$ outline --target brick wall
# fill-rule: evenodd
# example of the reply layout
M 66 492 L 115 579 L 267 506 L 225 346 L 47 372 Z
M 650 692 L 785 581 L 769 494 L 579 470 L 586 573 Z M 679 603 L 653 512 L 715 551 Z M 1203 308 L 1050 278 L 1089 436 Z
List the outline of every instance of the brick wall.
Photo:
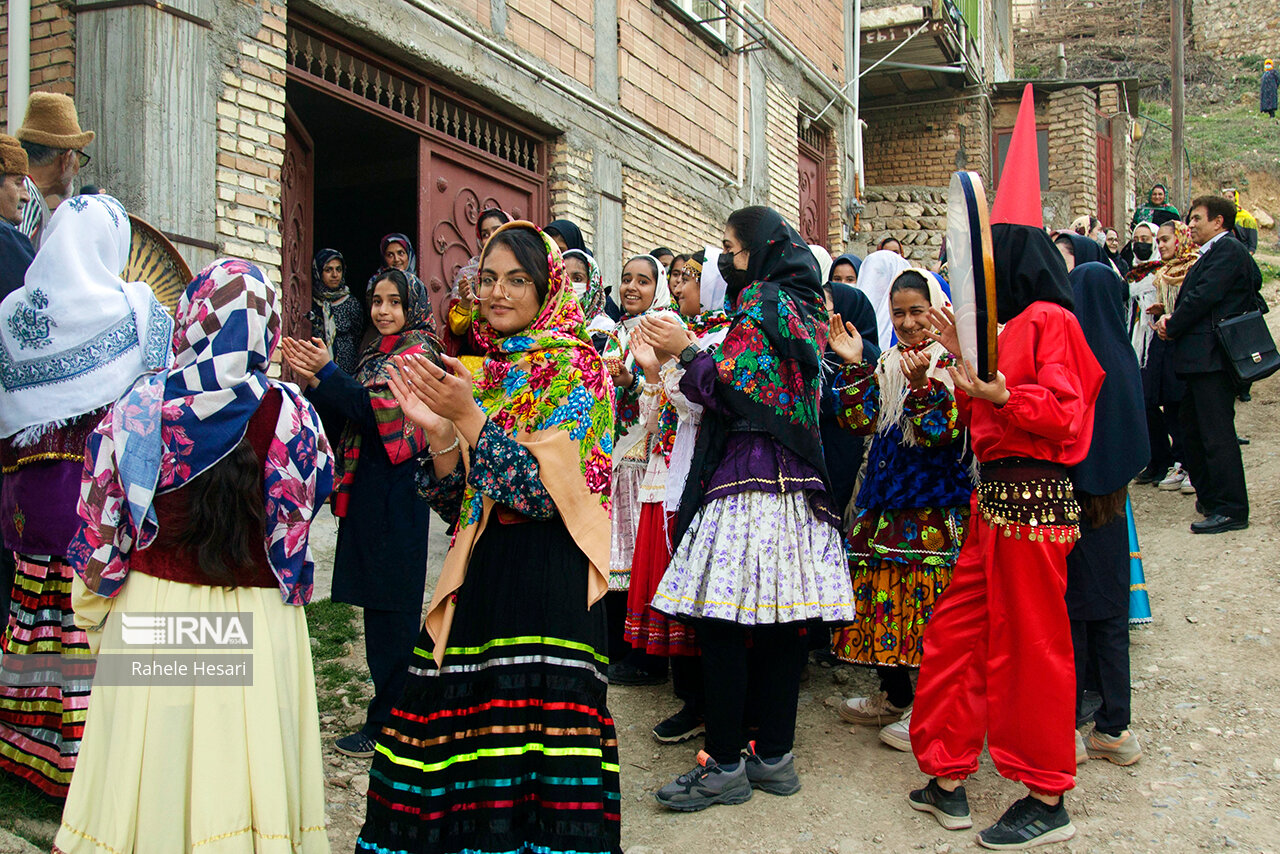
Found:
M 286 9 L 284 4 L 267 0 L 249 0 L 238 5 L 256 12 L 250 18 L 252 25 L 245 29 L 243 13 L 235 19 L 243 27 L 239 32 L 222 30 L 228 48 L 216 106 L 218 136 L 215 223 L 219 253 L 249 259 L 264 267 L 273 281 L 281 282 L 281 166 L 284 160 Z
M 844 12 L 842 3 L 807 0 L 769 0 L 767 7 L 767 18 L 806 57 L 825 74 L 837 82 L 844 81 Z
M 844 192 L 843 183 L 845 156 L 844 144 L 838 140 L 828 145 L 826 190 L 829 202 L 828 217 L 828 241 L 827 246 L 833 256 L 844 251 Z M 834 135 L 828 133 L 828 140 L 832 139 Z
M 548 184 L 551 219 L 565 218 L 575 222 L 582 231 L 585 244 L 596 251 L 596 195 L 592 171 L 593 155 L 590 150 L 579 150 L 571 147 L 562 136 L 549 146 Z
M 797 223 L 799 216 L 798 144 L 797 136 L 798 104 L 796 98 L 772 79 L 766 79 L 766 97 L 767 105 L 766 128 L 769 174 L 769 205 L 774 208 L 790 223 Z
M 75 96 L 75 43 L 74 16 L 65 0 L 31 0 L 30 82 L 31 90 L 63 93 Z M 2 48 L 0 59 L 0 126 L 7 125 L 8 59 L 7 2 L 0 10 L 0 44 Z M 6 127 L 5 133 L 13 133 Z
M 850 241 L 853 251 L 862 248 L 864 253 L 872 251 L 883 238 L 891 235 L 902 243 L 904 256 L 918 266 L 931 267 L 936 261 L 946 228 L 947 187 L 903 186 L 867 186 L 864 202 L 865 206 L 860 219 L 861 230 L 855 239 Z
M 507 22 L 506 35 L 518 46 L 544 59 L 570 77 L 589 88 L 593 87 L 594 28 L 594 7 L 592 0 L 507 0 Z
M 658 182 L 644 173 L 623 168 L 624 207 L 623 211 L 622 258 L 646 252 L 657 246 L 669 246 L 678 253 L 694 252 L 707 245 L 720 246 L 727 212 L 709 210 L 702 201 L 690 198 Z
M 863 116 L 868 125 L 864 134 L 864 159 L 867 185 L 946 186 L 961 160 L 965 169 L 980 172 L 986 181 L 990 175 L 991 145 L 987 106 L 980 98 L 914 105 L 904 104 L 887 109 L 872 108 L 864 111 Z
M 1048 114 L 1049 128 L 1049 189 L 1069 193 L 1071 218 L 1086 213 L 1096 214 L 1097 202 L 1096 182 L 1097 166 L 1097 102 L 1095 92 L 1083 87 L 1075 87 L 1050 93 Z M 1051 227 L 1061 227 L 1067 223 L 1045 223 Z
M 492 23 L 491 15 L 492 7 L 490 0 L 445 0 L 445 4 L 461 12 L 467 17 L 479 23 L 486 29 L 490 28 Z
M 619 45 L 618 70 L 621 107 L 727 170 L 736 168 L 737 122 L 737 57 L 720 55 L 682 19 L 646 0 L 620 0 L 618 16 Z

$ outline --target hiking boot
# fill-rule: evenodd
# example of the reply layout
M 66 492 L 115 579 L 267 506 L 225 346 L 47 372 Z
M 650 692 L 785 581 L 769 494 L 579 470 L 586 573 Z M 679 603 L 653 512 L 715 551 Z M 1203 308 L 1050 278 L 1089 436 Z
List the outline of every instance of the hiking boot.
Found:
M 1087 757 L 1093 759 L 1105 759 L 1115 764 L 1127 767 L 1139 761 L 1142 757 L 1142 748 L 1136 736 L 1128 728 L 1116 737 L 1099 732 L 1095 728 L 1084 743 L 1087 749 Z
M 664 684 L 667 678 L 665 673 L 654 673 L 624 661 L 608 665 L 607 676 L 610 684 L 620 686 L 645 686 Z
M 1176 491 L 1180 489 L 1187 476 L 1180 463 L 1175 463 L 1173 467 L 1169 469 L 1168 474 L 1158 483 L 1158 488 L 1165 491 Z
M 747 777 L 752 788 L 761 790 L 773 795 L 788 796 L 797 793 L 801 787 L 799 776 L 795 769 L 794 756 L 790 751 L 780 757 L 769 759 L 762 758 L 756 752 L 756 741 L 750 741 L 748 749 L 744 753 Z
M 882 692 L 873 697 L 863 697 L 846 699 L 837 709 L 841 719 L 847 723 L 858 725 L 883 726 L 898 720 L 910 709 L 910 705 L 901 708 L 894 705 L 888 701 L 886 692 Z
M 978 842 L 983 847 L 996 850 L 1019 850 L 1069 840 L 1075 835 L 1075 829 L 1065 808 L 1065 800 L 1060 798 L 1058 804 L 1052 807 L 1029 795 L 1014 802 L 996 823 L 979 833 Z
M 684 742 L 706 732 L 703 716 L 692 709 L 689 704 L 685 704 L 679 711 L 657 724 L 652 731 L 653 736 L 658 742 L 666 744 L 675 744 Z
M 952 792 L 948 792 L 939 785 L 936 778 L 932 778 L 925 788 L 911 791 L 908 797 L 909 803 L 914 810 L 931 813 L 945 830 L 959 830 L 973 827 L 964 786 L 959 786 Z
M 355 758 L 372 758 L 375 752 L 376 743 L 371 737 L 362 731 L 358 731 L 339 739 L 335 743 L 335 749 L 340 753 Z
M 910 729 L 911 710 L 909 708 L 901 719 L 882 728 L 879 732 L 879 739 L 885 744 L 895 749 L 905 752 L 911 752 Z
M 1077 766 L 1086 763 L 1090 757 L 1088 753 L 1084 739 L 1079 730 L 1075 730 L 1075 760 Z
M 655 797 L 663 806 L 676 811 L 699 811 L 716 804 L 733 805 L 744 803 L 752 797 L 753 789 L 747 775 L 745 761 L 739 761 L 732 770 L 726 770 L 719 765 L 704 751 L 699 751 L 695 767 L 655 793 Z

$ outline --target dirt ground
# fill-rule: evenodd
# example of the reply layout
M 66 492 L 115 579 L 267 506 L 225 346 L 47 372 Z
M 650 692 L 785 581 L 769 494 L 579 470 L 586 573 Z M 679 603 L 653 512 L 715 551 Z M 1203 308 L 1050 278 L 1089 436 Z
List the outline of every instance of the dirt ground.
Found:
M 1280 380 L 1272 378 L 1254 389 L 1252 402 L 1238 406 L 1237 431 L 1252 442 L 1243 448 L 1252 508 L 1250 529 L 1216 536 L 1191 536 L 1187 527 L 1195 518 L 1193 498 L 1144 486 L 1131 489 L 1155 622 L 1132 632 L 1133 727 L 1144 744 L 1145 758 L 1128 770 L 1097 760 L 1083 765 L 1067 803 L 1078 831 L 1076 838 L 1051 850 L 1078 852 L 1150 852 L 1223 851 L 1280 852 L 1280 677 L 1280 577 L 1276 564 L 1280 506 Z M 944 832 L 932 817 L 910 811 L 905 802 L 906 791 L 924 782 L 911 756 L 880 745 L 873 728 L 848 728 L 830 707 L 841 698 L 873 690 L 873 675 L 861 669 L 830 670 L 813 666 L 800 698 L 796 753 L 804 789 L 789 799 L 758 793 L 747 804 L 690 814 L 667 813 L 654 800 L 651 792 L 691 767 L 701 741 L 661 747 L 648 734 L 653 724 L 678 707 L 668 686 L 612 689 L 609 703 L 617 723 L 621 751 L 623 843 L 628 854 L 690 854 L 709 851 L 796 854 L 978 850 L 973 831 Z M 335 852 L 352 851 L 363 815 L 368 763 L 327 753 L 330 836 Z M 994 773 L 985 754 L 983 768 L 967 785 L 976 828 L 989 825 L 1022 790 Z M 332 715 L 321 721 L 327 745 L 362 720 L 362 703 L 355 699 L 348 720 Z M 442 532 L 433 529 L 433 567 L 438 568 L 443 546 Z M 1271 312 L 1272 328 L 1280 327 L 1280 311 Z M 1276 304 L 1276 283 L 1269 284 L 1267 295 Z

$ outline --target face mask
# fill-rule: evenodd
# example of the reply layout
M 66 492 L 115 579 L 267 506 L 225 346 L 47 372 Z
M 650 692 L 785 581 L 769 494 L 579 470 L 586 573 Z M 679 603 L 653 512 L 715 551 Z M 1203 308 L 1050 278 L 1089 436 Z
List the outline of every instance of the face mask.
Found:
M 727 284 L 729 293 L 735 294 L 746 286 L 746 271 L 738 269 L 733 266 L 734 255 L 726 252 L 720 255 L 717 262 L 718 268 Z
M 1133 252 L 1135 257 L 1143 261 L 1150 260 L 1153 253 L 1154 245 L 1152 244 L 1139 242 L 1133 244 Z
M 571 281 L 572 290 L 576 298 L 580 301 L 586 292 L 588 283 L 586 282 L 581 282 Z

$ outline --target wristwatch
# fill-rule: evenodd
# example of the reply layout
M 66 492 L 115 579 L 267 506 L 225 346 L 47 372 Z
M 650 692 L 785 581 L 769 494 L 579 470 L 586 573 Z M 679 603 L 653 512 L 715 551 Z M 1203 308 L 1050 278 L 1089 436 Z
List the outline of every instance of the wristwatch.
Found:
M 681 351 L 678 358 L 681 366 L 688 366 L 702 351 L 692 342 Z

